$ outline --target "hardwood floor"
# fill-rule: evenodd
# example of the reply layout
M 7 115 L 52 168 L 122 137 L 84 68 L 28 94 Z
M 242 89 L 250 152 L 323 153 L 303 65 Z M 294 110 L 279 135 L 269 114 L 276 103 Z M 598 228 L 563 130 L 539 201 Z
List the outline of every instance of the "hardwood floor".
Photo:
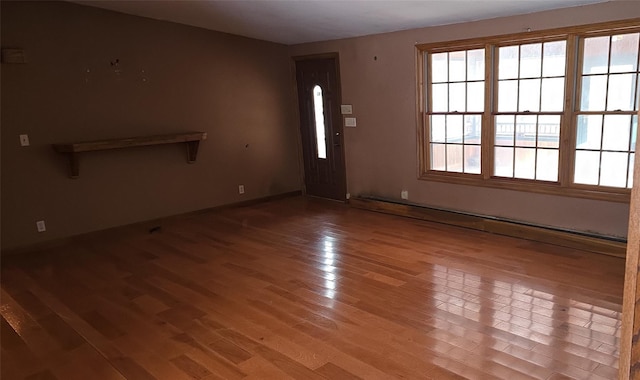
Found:
M 222 210 L 169 221 L 156 233 L 144 235 L 128 229 L 76 242 L 44 252 L 3 258 L 1 305 L 1 379 L 399 379 L 616 379 L 624 264 L 622 259 L 432 223 L 353 209 L 339 203 L 296 197 L 245 207 Z

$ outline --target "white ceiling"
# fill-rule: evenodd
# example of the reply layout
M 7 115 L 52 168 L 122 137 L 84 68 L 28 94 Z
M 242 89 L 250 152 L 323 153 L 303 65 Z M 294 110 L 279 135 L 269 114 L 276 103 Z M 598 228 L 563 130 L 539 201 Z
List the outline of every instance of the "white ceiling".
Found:
M 78 3 L 161 20 L 165 20 L 284 44 L 293 44 L 353 37 L 416 28 L 478 20 L 602 2 L 608 0 L 196 0 L 158 1 L 154 0 L 132 1 L 110 0 L 95 1 L 91 0 L 70 0 Z

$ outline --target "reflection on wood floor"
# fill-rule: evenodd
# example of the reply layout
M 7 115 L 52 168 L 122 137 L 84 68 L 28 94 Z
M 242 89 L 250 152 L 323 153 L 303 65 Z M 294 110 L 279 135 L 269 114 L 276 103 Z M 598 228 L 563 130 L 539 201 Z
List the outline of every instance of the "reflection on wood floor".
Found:
M 1 339 L 2 379 L 321 379 L 616 379 L 624 263 L 621 259 L 437 224 L 353 209 L 339 203 L 298 197 L 178 218 L 164 224 L 158 233 L 142 234 L 131 227 L 87 238 L 45 252 L 2 258 Z

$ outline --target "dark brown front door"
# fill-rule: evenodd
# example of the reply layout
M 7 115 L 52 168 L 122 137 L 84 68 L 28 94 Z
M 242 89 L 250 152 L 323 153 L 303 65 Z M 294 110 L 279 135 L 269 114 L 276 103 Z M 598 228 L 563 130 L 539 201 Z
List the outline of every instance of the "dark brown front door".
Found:
M 346 182 L 342 130 L 342 119 L 340 113 L 340 91 L 338 75 L 338 63 L 337 56 L 328 58 L 296 59 L 296 74 L 303 156 L 306 193 L 315 196 L 343 201 L 346 199 Z

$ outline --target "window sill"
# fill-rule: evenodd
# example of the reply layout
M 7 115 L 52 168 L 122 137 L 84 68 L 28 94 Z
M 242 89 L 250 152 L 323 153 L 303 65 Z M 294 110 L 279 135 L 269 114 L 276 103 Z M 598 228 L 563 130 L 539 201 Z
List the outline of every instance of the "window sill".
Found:
M 557 183 L 547 183 L 537 182 L 533 183 L 527 180 L 514 179 L 493 177 L 488 179 L 484 179 L 479 175 L 475 175 L 452 173 L 445 173 L 429 171 L 419 176 L 419 180 L 442 182 L 465 185 L 529 192 L 569 197 L 599 200 L 622 203 L 629 203 L 630 199 L 630 190 L 626 189 L 606 188 L 606 190 L 594 189 L 589 186 L 585 186 L 575 185 L 571 187 L 563 186 Z

